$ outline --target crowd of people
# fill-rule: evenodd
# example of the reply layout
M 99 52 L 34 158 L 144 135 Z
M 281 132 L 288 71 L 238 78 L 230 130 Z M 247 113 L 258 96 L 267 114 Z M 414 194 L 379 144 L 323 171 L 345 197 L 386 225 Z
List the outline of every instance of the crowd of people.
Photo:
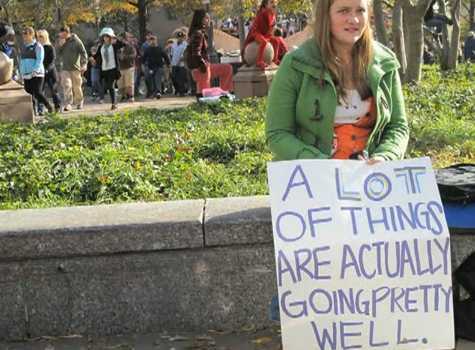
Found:
M 66 25 L 59 29 L 56 42 L 52 43 L 48 31 L 42 29 L 37 31 L 31 27 L 24 28 L 21 33 L 22 37 L 21 45 L 16 45 L 15 33 L 11 27 L 0 41 L 0 51 L 14 60 L 16 73 L 14 79 L 23 84 L 25 89 L 33 98 L 33 108 L 36 114 L 42 115 L 46 112 L 67 112 L 74 109 L 83 110 L 86 91 L 87 90 L 95 102 L 103 104 L 106 94 L 110 97 L 112 111 L 118 108 L 118 102 L 134 102 L 136 97 L 142 95 L 146 98 L 160 98 L 163 93 L 185 96 L 196 91 L 191 79 L 192 74 L 185 65 L 184 55 L 187 44 L 187 32 L 177 31 L 174 38 L 167 41 L 165 46 L 161 46 L 157 36 L 151 32 L 147 33 L 145 42 L 140 45 L 138 40 L 130 33 L 121 33 L 118 37 L 110 27 L 103 28 L 96 43 L 87 50 L 81 39 Z M 141 90 L 143 80 L 146 91 Z
M 34 111 L 41 115 L 47 112 L 66 112 L 76 109 L 81 110 L 84 105 L 85 88 L 96 103 L 104 103 L 106 94 L 110 97 L 111 110 L 118 109 L 118 102 L 134 102 L 137 97 L 160 99 L 163 94 L 174 94 L 178 96 L 195 95 L 198 99 L 203 97 L 203 90 L 210 88 L 214 80 L 218 79 L 222 90 L 230 92 L 234 90 L 232 81 L 233 69 L 231 65 L 211 62 L 208 44 L 208 34 L 210 23 L 210 15 L 204 10 L 195 10 L 188 32 L 183 29 L 175 31 L 173 38 L 160 45 L 158 37 L 150 31 L 142 44 L 132 33 L 124 32 L 117 36 L 112 28 L 106 27 L 101 30 L 98 40 L 87 50 L 81 39 L 66 26 L 60 27 L 56 40 L 51 40 L 48 31 L 26 27 L 21 31 L 22 39 L 21 45 L 15 45 L 16 39 L 14 30 L 8 26 L 0 41 L 0 50 L 15 61 L 17 74 L 14 78 L 23 84 L 25 89 L 33 98 Z M 277 0 L 262 0 L 252 24 L 249 28 L 242 52 L 243 63 L 247 63 L 244 57 L 245 48 L 254 41 L 258 44 L 256 66 L 263 69 L 267 68 L 268 62 L 264 62 L 264 52 L 267 45 L 272 44 L 274 51 L 273 63 L 279 65 L 288 49 L 283 38 L 285 34 L 277 25 Z M 471 32 L 464 45 L 465 60 L 473 60 L 475 55 L 475 35 Z M 229 21 L 228 26 L 235 22 Z
M 133 34 L 125 32 L 117 36 L 112 28 L 106 27 L 101 30 L 97 41 L 88 49 L 79 37 L 66 25 L 59 29 L 56 40 L 51 40 L 48 31 L 43 29 L 36 31 L 31 27 L 27 27 L 22 30 L 21 45 L 15 45 L 16 39 L 15 34 L 11 28 L 0 40 L 0 50 L 15 60 L 18 73 L 14 79 L 23 84 L 25 89 L 33 98 L 34 112 L 42 116 L 46 112 L 65 112 L 84 109 L 85 88 L 95 102 L 103 104 L 107 93 L 111 103 L 111 110 L 118 109 L 118 102 L 134 102 L 138 96 L 159 99 L 164 94 L 174 94 L 178 96 L 196 95 L 197 99 L 203 97 L 203 91 L 211 87 L 213 81 L 218 80 L 222 91 L 233 92 L 233 67 L 229 64 L 216 63 L 210 59 L 208 32 L 210 27 L 210 15 L 204 10 L 195 10 L 188 32 L 182 29 L 175 31 L 173 38 L 160 45 L 158 36 L 149 31 L 141 44 Z M 267 44 L 271 43 L 274 49 L 274 63 L 278 64 L 288 49 L 285 44 L 282 31 L 276 28 L 277 0 L 263 0 L 247 36 L 244 48 L 255 40 L 259 45 L 257 66 L 264 69 L 267 65 L 263 61 L 262 55 Z
M 297 16 L 293 15 L 292 16 L 280 15 L 277 18 L 276 24 L 276 28 L 279 28 L 283 38 L 286 38 L 295 34 L 304 29 L 307 25 L 308 19 L 305 14 L 301 14 Z M 236 37 L 240 37 L 239 36 L 240 25 L 238 17 L 229 17 L 219 22 L 219 29 L 227 33 Z M 244 34 L 247 38 L 247 36 L 256 17 L 251 17 L 243 22 L 244 28 Z

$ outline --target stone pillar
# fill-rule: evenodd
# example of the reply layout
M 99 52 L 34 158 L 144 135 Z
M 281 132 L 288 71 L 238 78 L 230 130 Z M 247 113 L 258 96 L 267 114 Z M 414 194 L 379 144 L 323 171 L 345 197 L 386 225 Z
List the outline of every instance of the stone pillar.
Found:
M 264 70 L 256 67 L 256 63 L 258 47 L 258 42 L 253 42 L 248 45 L 245 51 L 244 56 L 247 65 L 242 66 L 233 78 L 234 86 L 234 91 L 237 97 L 241 99 L 251 97 L 260 97 L 267 96 L 273 77 L 276 72 L 278 67 L 272 63 L 274 52 L 272 45 L 268 42 L 264 55 L 264 62 L 270 65 Z
M 32 102 L 32 96 L 25 92 L 25 91 L 21 85 L 11 80 L 13 72 L 13 61 L 7 56 L 4 53 L 0 52 L 0 121 L 14 121 L 30 123 L 34 122 L 34 118 Z
M 8 82 L 12 79 L 13 73 L 13 60 L 12 60 L 6 55 L 2 52 L 0 52 L 0 85 L 4 84 Z
M 245 66 L 241 67 L 233 79 L 234 83 L 234 91 L 237 97 L 241 99 L 251 97 L 262 97 L 267 96 L 273 77 L 277 70 L 277 66 L 274 65 L 264 70 L 255 67 L 249 67 Z

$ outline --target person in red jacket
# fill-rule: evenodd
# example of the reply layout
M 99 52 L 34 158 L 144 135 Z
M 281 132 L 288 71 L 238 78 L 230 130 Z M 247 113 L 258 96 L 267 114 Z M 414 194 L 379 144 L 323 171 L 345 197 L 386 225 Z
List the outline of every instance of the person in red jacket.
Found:
M 274 53 L 276 53 L 278 49 L 278 44 L 273 35 L 274 28 L 276 23 L 276 16 L 277 0 L 262 0 L 261 4 L 255 19 L 251 27 L 244 44 L 242 52 L 243 62 L 244 60 L 244 53 L 247 46 L 251 43 L 255 41 L 259 44 L 259 48 L 256 62 L 256 66 L 263 69 L 268 65 L 263 60 L 266 46 L 270 42 L 274 49 Z M 278 64 L 278 60 L 276 60 L 276 55 L 274 55 L 274 63 Z
M 277 43 L 277 48 L 276 50 L 276 45 L 273 45 L 274 49 L 274 61 L 278 66 L 282 60 L 284 56 L 289 50 L 288 46 L 283 37 L 283 34 L 281 29 L 279 28 L 275 28 L 274 33 L 275 40 Z

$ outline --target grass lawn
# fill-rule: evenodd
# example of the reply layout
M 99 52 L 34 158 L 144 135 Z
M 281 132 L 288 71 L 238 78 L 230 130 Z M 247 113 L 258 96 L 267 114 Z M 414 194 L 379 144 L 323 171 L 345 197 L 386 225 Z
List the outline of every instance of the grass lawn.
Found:
M 255 195 L 267 193 L 266 174 L 266 162 L 272 158 L 264 142 L 264 118 L 267 99 L 255 99 L 234 104 L 224 103 L 213 106 L 193 106 L 175 111 L 139 110 L 119 115 L 91 117 L 66 120 L 54 118 L 43 124 L 35 125 L 0 124 L 0 208 L 28 208 L 137 201 L 148 201 Z M 425 67 L 424 80 L 419 86 L 405 88 L 407 110 L 412 131 L 408 157 L 430 156 L 437 168 L 458 162 L 475 162 L 475 65 L 461 67 L 458 73 L 443 76 L 433 67 Z

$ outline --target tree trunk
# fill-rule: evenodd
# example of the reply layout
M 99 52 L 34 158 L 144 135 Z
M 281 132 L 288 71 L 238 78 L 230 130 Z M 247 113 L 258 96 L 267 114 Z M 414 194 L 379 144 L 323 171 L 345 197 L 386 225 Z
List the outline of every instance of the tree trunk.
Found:
M 403 16 L 401 4 L 401 0 L 398 0 L 394 5 L 392 15 L 392 38 L 394 49 L 401 66 L 399 70 L 401 80 L 404 81 L 407 65 L 405 46 L 404 40 L 403 23 Z
M 240 45 L 241 49 L 243 48 L 245 40 L 245 23 L 244 12 L 243 1 L 241 0 L 239 2 L 239 33 Z
M 422 65 L 423 61 L 423 47 L 424 39 L 423 26 L 424 16 L 432 0 L 418 0 L 417 4 L 413 5 L 410 0 L 402 0 L 403 18 L 404 31 L 405 33 L 406 55 L 408 64 L 404 82 L 419 82 L 421 78 Z
M 385 25 L 385 19 L 382 0 L 374 0 L 373 6 L 374 12 L 375 23 L 376 33 L 377 40 L 381 43 L 386 46 L 388 46 L 388 40 Z
M 421 74 L 423 58 L 423 16 L 418 15 L 417 11 L 403 8 L 404 25 L 407 29 L 407 33 L 411 33 L 410 36 L 406 37 L 407 61 L 409 62 L 405 77 L 405 82 L 419 82 L 421 78 Z
M 5 13 L 5 18 L 8 25 L 12 26 L 12 20 L 10 16 L 10 14 L 8 8 L 8 3 L 9 2 L 5 3 L 2 2 L 1 4 L 3 9 Z
M 460 43 L 460 20 L 461 0 L 452 0 L 452 6 L 451 15 L 453 23 L 451 42 L 451 46 L 450 50 L 448 63 L 449 69 L 457 69 L 458 58 Z
M 147 21 L 147 0 L 139 0 L 137 6 L 138 4 L 138 14 L 139 34 L 140 41 L 141 43 L 145 42 Z
M 41 22 L 41 11 L 42 7 L 41 0 L 38 0 L 35 5 L 36 9 L 34 12 L 34 28 L 40 28 L 42 27 Z
M 60 4 L 58 0 L 55 0 L 56 14 L 56 26 L 58 30 L 63 24 L 62 21 L 62 15 L 61 8 Z
M 241 49 L 244 45 L 245 39 L 245 20 L 243 15 L 240 15 L 239 18 L 239 33 L 240 45 Z
M 473 30 L 474 28 L 475 30 L 475 0 L 471 0 L 470 2 L 469 17 L 469 28 Z
M 442 46 L 439 50 L 438 54 L 440 58 L 440 66 L 443 71 L 449 69 L 449 61 L 450 43 L 449 38 L 448 27 L 446 23 L 444 23 L 442 31 L 442 41 L 438 46 Z M 439 9 L 439 13 L 442 15 L 447 16 L 447 11 L 446 7 L 445 0 L 438 0 Z
M 124 15 L 123 13 L 123 22 L 124 32 L 129 32 L 129 20 L 128 20 L 129 18 L 126 12 Z

